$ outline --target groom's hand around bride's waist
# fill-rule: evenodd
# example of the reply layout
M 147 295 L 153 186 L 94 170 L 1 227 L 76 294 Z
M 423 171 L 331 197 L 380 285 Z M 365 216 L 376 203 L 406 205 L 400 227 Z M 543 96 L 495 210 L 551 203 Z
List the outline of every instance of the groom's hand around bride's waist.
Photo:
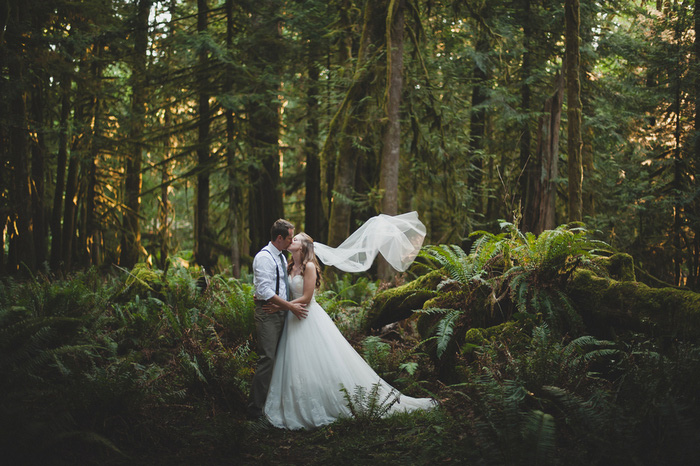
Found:
M 287 309 L 293 313 L 298 319 L 302 319 L 307 317 L 308 311 L 306 309 L 304 304 L 289 302 L 287 302 Z M 285 310 L 285 307 L 279 305 L 268 301 L 262 305 L 262 310 L 269 314 L 272 314 L 280 311 Z

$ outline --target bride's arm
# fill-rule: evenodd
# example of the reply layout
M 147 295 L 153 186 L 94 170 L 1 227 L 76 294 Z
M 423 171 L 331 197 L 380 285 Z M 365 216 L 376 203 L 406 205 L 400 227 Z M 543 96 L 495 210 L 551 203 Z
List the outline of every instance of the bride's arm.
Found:
M 306 264 L 303 276 L 303 295 L 292 302 L 304 304 L 308 304 L 313 297 L 315 289 L 315 285 L 317 276 L 317 271 L 315 265 L 310 262 Z

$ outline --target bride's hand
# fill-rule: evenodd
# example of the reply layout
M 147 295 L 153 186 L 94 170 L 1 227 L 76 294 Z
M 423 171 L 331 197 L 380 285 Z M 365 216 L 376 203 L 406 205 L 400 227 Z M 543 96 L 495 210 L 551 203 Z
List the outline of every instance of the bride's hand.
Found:
M 301 320 L 307 317 L 308 311 L 306 309 L 304 304 L 297 303 L 291 302 L 290 305 L 289 309 L 297 318 Z

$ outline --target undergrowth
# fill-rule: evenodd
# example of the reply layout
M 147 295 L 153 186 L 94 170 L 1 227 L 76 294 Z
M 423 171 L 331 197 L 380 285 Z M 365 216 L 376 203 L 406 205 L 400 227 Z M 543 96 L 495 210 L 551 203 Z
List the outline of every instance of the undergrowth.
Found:
M 203 278 L 201 271 L 172 264 L 167 273 L 143 265 L 105 277 L 92 269 L 61 279 L 38 276 L 23 283 L 6 277 L 0 284 L 0 450 L 8 464 L 420 464 L 690 464 L 697 453 L 700 436 L 700 350 L 694 342 L 658 340 L 629 332 L 612 342 L 572 331 L 580 328 L 554 286 L 571 269 L 585 264 L 597 243 L 584 242 L 581 230 L 555 232 L 541 243 L 507 229 L 506 234 L 483 238 L 468 255 L 448 246 L 423 252 L 447 270 L 448 280 L 441 285 L 442 293 L 488 285 L 492 302 L 511 301 L 513 311 L 502 325 L 464 330 L 468 318 L 492 308 L 429 308 L 392 332 L 392 337 L 360 334 L 361 315 L 380 286 L 365 278 L 345 278 L 321 290 L 318 299 L 358 350 L 384 379 L 408 396 L 433 396 L 442 405 L 435 411 L 385 416 L 395 399 L 370 388 L 347 387 L 344 395 L 355 416 L 313 431 L 289 432 L 245 420 L 245 404 L 256 360 L 251 282 L 220 275 Z M 438 349 L 460 375 L 459 382 L 446 384 L 430 352 Z M 415 331 L 418 318 L 431 318 L 437 323 L 430 337 L 422 339 Z

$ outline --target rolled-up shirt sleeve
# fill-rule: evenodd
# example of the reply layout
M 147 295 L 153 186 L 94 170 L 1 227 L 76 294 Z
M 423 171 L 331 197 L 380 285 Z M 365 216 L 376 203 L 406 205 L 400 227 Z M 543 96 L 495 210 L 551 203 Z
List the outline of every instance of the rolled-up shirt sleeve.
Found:
M 255 256 L 253 263 L 255 297 L 260 300 L 267 300 L 273 297 L 276 293 L 276 277 L 277 263 L 269 253 L 262 251 Z

